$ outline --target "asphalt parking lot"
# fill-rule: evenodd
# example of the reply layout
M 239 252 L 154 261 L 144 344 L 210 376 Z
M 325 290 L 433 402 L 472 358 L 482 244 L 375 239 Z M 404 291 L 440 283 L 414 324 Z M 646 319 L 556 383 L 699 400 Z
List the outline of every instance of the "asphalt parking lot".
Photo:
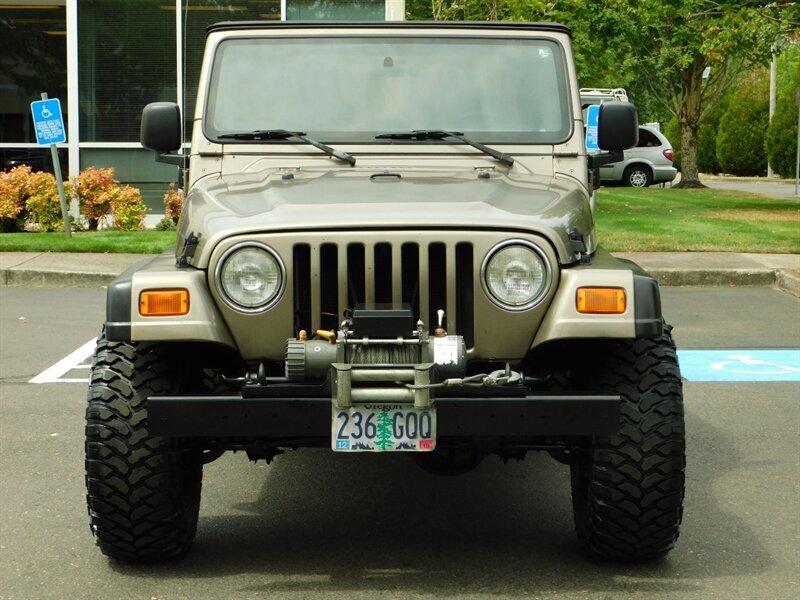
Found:
M 103 289 L 4 288 L 0 300 L 0 598 L 31 600 L 58 598 L 204 599 L 209 598 L 441 598 L 707 598 L 786 599 L 796 597 L 800 568 L 800 384 L 796 381 L 685 382 L 688 445 L 687 492 L 683 530 L 675 550 L 665 560 L 641 566 L 588 561 L 575 550 L 567 468 L 540 454 L 507 466 L 491 456 L 472 472 L 459 477 L 436 477 L 420 470 L 404 456 L 338 456 L 324 450 L 289 451 L 270 465 L 249 463 L 243 455 L 228 454 L 207 467 L 197 541 L 189 556 L 163 564 L 131 566 L 108 561 L 94 546 L 85 509 L 83 478 L 84 382 L 28 383 L 96 336 L 103 317 Z M 679 350 L 724 349 L 727 356 L 749 356 L 760 349 L 800 350 L 800 299 L 769 288 L 664 288 L 664 313 L 674 325 Z M 65 373 L 48 372 L 51 380 L 86 378 L 87 370 L 77 362 Z

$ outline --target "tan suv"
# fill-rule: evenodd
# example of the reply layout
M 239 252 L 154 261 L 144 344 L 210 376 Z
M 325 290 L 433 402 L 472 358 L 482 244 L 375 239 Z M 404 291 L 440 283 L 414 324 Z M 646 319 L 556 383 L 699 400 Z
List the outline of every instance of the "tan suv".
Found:
M 597 131 L 602 154 L 586 157 L 580 101 L 568 28 L 554 24 L 333 23 L 233 22 L 209 28 L 188 156 L 181 155 L 181 115 L 177 104 L 153 103 L 142 112 L 142 144 L 180 168 L 186 194 L 175 250 L 129 270 L 108 287 L 107 318 L 93 361 L 86 425 L 86 483 L 91 526 L 102 553 L 121 560 L 159 560 L 187 551 L 197 527 L 203 465 L 232 449 L 269 462 L 286 448 L 327 447 L 336 452 L 406 452 L 426 469 L 442 473 L 464 472 L 492 453 L 507 461 L 542 451 L 571 466 L 574 516 L 579 544 L 590 553 L 615 559 L 642 560 L 666 555 L 678 536 L 684 489 L 684 424 L 680 374 L 669 328 L 663 325 L 657 283 L 635 264 L 615 258 L 597 246 L 590 196 L 596 183 L 590 175 L 637 143 L 636 109 L 624 101 L 603 104 Z

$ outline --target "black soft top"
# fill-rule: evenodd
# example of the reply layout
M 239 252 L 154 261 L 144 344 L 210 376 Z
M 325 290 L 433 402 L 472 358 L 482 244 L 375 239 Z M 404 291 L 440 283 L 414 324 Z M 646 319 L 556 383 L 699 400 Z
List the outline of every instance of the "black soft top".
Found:
M 542 31 L 564 33 L 571 36 L 571 29 L 564 25 L 556 23 L 500 22 L 487 22 L 475 21 L 471 22 L 413 21 L 382 21 L 360 22 L 324 21 L 229 21 L 216 23 L 208 26 L 206 32 L 254 29 L 323 29 L 332 30 L 345 28 L 352 29 L 370 28 L 389 29 L 423 29 L 484 30 L 489 29 L 501 31 L 510 30 Z

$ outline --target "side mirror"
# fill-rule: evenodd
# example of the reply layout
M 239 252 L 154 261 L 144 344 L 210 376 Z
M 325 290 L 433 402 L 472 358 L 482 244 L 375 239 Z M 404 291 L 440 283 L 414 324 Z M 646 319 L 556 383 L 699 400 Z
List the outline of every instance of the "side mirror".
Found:
M 141 123 L 140 140 L 143 147 L 160 153 L 173 152 L 181 149 L 181 122 L 180 109 L 177 104 L 169 102 L 157 102 L 149 104 L 143 109 Z
M 614 101 L 601 104 L 598 121 L 598 144 L 600 149 L 612 152 L 625 150 L 636 146 L 638 142 L 638 116 L 635 106 L 629 102 Z

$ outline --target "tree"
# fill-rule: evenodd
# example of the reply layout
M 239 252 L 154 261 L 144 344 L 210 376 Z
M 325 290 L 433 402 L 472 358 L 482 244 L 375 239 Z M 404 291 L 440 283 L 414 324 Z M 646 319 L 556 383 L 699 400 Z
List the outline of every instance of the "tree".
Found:
M 579 79 L 584 87 L 620 87 L 626 83 L 630 76 L 622 76 L 619 62 L 621 34 L 609 30 L 602 38 L 595 33 L 596 0 L 406 0 L 406 16 L 408 20 L 475 21 L 504 21 L 559 22 L 568 26 L 572 29 L 575 58 Z
M 628 51 L 627 66 L 636 65 L 639 75 L 646 83 L 653 97 L 658 98 L 677 119 L 680 126 L 680 137 L 682 174 L 681 187 L 701 187 L 698 166 L 698 136 L 701 125 L 717 101 L 740 74 L 756 65 L 767 63 L 776 45 L 800 20 L 800 5 L 793 2 L 754 0 L 678 0 L 668 3 L 658 0 L 590 0 L 596 11 L 598 32 L 606 39 L 613 34 L 618 40 L 620 33 Z
M 718 174 L 722 171 L 716 154 L 717 138 L 722 117 L 727 112 L 731 99 L 733 90 L 731 90 L 718 100 L 703 121 L 698 132 L 698 168 L 700 173 Z M 674 153 L 673 165 L 680 170 L 682 154 L 680 144 L 680 127 L 677 118 L 673 116 L 669 120 L 664 128 L 663 133 L 672 144 Z
M 800 85 L 800 44 L 795 44 L 779 62 L 779 81 L 776 111 L 771 120 L 767 132 L 765 145 L 769 160 L 776 173 L 783 177 L 792 177 L 795 172 L 795 166 L 797 147 L 798 108 L 795 102 L 796 98 L 796 91 Z
M 800 25 L 800 3 L 787 0 L 589 0 L 428 0 L 408 0 L 408 15 L 410 19 L 560 21 L 572 28 L 578 76 L 583 86 L 620 87 L 633 83 L 637 89 L 647 111 L 660 117 L 653 105 L 657 102 L 678 119 L 681 140 L 672 140 L 682 148 L 682 187 L 699 187 L 698 150 L 700 128 L 715 104 L 739 75 L 758 65 L 765 65 L 780 42 Z
M 768 80 L 766 71 L 762 69 L 750 73 L 738 83 L 727 110 L 722 116 L 716 141 L 716 155 L 723 172 L 741 176 L 762 175 L 766 173 L 767 161 L 764 146 L 765 136 L 769 120 Z

